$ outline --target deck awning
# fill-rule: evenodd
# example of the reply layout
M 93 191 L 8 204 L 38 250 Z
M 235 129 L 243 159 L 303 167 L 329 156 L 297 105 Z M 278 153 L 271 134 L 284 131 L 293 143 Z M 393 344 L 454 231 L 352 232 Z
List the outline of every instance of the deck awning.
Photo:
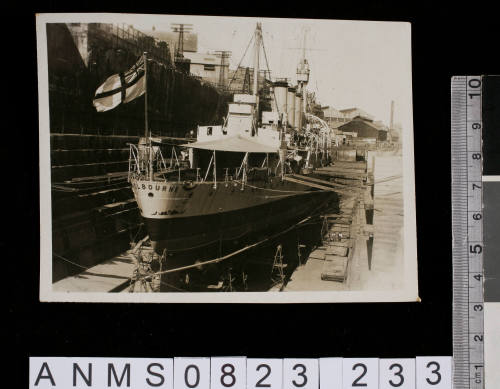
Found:
M 269 153 L 275 153 L 278 151 L 278 147 L 274 147 L 257 141 L 252 138 L 239 135 L 231 136 L 200 142 L 186 143 L 181 146 L 192 148 L 210 150 L 233 152 Z

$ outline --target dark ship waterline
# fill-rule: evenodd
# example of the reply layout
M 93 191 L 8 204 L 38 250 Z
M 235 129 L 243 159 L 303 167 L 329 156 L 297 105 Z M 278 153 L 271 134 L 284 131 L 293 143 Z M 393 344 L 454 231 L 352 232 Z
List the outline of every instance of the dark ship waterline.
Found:
M 264 181 L 250 181 L 245 184 L 236 180 L 225 183 L 220 181 L 215 190 L 212 182 L 202 182 L 186 184 L 136 181 L 133 188 L 153 246 L 160 255 L 165 250 L 170 253 L 186 250 L 221 241 L 235 240 L 262 230 L 270 230 L 296 223 L 333 198 L 335 194 L 329 191 L 308 190 L 302 185 L 285 181 L 274 177 Z

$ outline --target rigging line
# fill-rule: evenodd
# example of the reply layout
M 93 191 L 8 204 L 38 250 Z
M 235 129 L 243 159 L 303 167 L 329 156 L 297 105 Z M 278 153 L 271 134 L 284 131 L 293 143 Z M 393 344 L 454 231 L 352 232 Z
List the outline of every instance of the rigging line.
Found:
M 132 241 L 132 242 L 136 242 L 135 241 L 139 234 L 142 229 L 143 225 L 143 223 L 142 223 L 138 225 L 140 226 L 139 227 Z
M 56 253 L 53 253 L 54 256 L 59 258 L 69 263 L 85 270 L 89 270 L 90 268 L 85 267 L 70 260 Z
M 171 269 L 155 273 L 157 275 L 172 273 L 206 265 L 211 264 L 217 263 L 232 257 L 243 252 L 260 245 L 265 242 L 273 239 L 278 236 L 286 233 L 290 231 L 300 225 L 311 219 L 311 216 L 309 216 L 295 224 L 290 227 L 271 236 L 250 245 L 248 245 L 236 251 L 221 257 L 210 260 L 189 265 L 173 269 Z M 324 204 L 320 205 L 323 206 Z
M 269 73 L 270 76 L 271 74 L 271 73 L 269 65 L 265 48 L 263 38 L 261 42 L 262 43 L 262 47 L 266 64 L 267 69 Z M 279 116 L 280 114 L 278 105 L 278 101 L 277 101 L 274 87 L 272 87 L 276 110 L 278 114 Z
M 230 88 L 231 84 L 235 78 L 238 70 L 239 69 L 242 62 L 245 57 L 248 50 L 254 38 L 254 36 L 253 34 L 249 42 L 241 59 L 233 75 L 233 76 L 228 85 L 228 89 Z
M 300 194 L 313 193 L 313 191 L 308 190 L 304 191 L 295 191 L 283 190 L 267 188 L 260 188 L 246 183 L 243 185 L 256 189 L 261 189 L 267 191 L 279 192 L 284 193 L 295 193 Z M 333 191 L 335 190 L 319 189 L 315 191 L 314 192 L 326 192 Z M 238 183 L 243 183 L 239 180 L 232 180 Z
M 80 268 L 84 269 L 84 271 L 87 271 L 91 269 L 90 267 L 85 267 L 66 258 L 54 252 L 53 251 L 53 256 L 57 257 L 71 264 Z M 130 254 L 134 255 L 138 248 L 148 239 L 149 239 L 149 236 L 147 236 L 137 243 L 135 247 L 131 250 Z M 114 276 L 116 275 L 110 274 L 101 273 L 98 275 L 107 276 Z M 135 262 L 135 257 L 134 260 Z
M 123 184 L 123 182 L 118 182 L 116 183 L 110 184 L 106 184 L 98 186 L 91 187 L 77 188 L 61 185 L 52 185 L 52 189 L 70 193 L 71 192 L 78 193 L 86 191 L 101 190 L 111 190 L 115 189 L 118 190 L 122 189 L 126 189 L 130 186 L 128 185 L 120 187 L 115 186 Z M 93 193 L 97 193 L 95 192 L 90 192 L 82 195 L 90 195 Z M 114 186 L 116 187 L 114 188 L 109 189 L 109 188 Z
M 219 238 L 206 243 L 203 243 L 199 245 L 195 246 L 191 246 L 187 248 L 181 249 L 173 249 L 168 252 L 174 253 L 192 250 L 195 249 L 202 247 L 208 246 L 218 242 L 223 243 L 221 242 L 233 241 L 238 239 L 244 236 L 249 234 L 249 231 L 246 231 L 241 234 L 237 236 L 225 239 L 223 238 Z
M 217 263 L 253 248 L 273 239 L 292 230 L 298 226 L 303 224 L 308 221 L 312 218 L 312 216 L 308 216 L 297 223 L 282 231 L 261 240 L 253 244 L 246 246 L 241 249 L 226 255 L 222 257 L 181 267 L 167 270 L 155 273 L 157 275 L 158 275 L 176 272 L 206 265 L 211 264 Z M 320 209 L 325 206 L 325 202 L 319 205 L 314 211 L 313 214 Z
M 107 183 L 112 184 L 119 183 L 127 178 L 127 176 L 128 172 L 123 172 L 118 175 L 114 176 L 103 176 L 103 178 L 96 180 L 89 180 L 58 182 L 54 182 L 51 184 L 56 185 L 82 185 L 94 183 Z M 94 178 L 96 177 L 95 175 Z
M 188 292 L 189 290 L 181 288 L 179 288 L 173 285 L 167 283 L 161 280 L 160 279 L 160 283 L 166 286 L 174 289 L 181 292 Z
M 171 253 L 173 253 L 187 251 L 192 250 L 203 247 L 208 246 L 217 242 L 219 242 L 219 239 L 215 239 L 206 243 L 203 243 L 199 245 L 195 246 L 191 246 L 187 248 L 181 249 L 174 249 L 168 251 Z
M 152 273 L 148 274 L 144 274 L 140 276 L 138 276 L 134 279 L 130 279 L 131 285 L 140 282 L 144 281 L 150 284 L 151 289 L 154 291 L 151 285 L 152 284 L 152 280 L 147 280 L 147 278 L 152 278 L 155 274 L 156 273 Z M 176 290 L 180 292 L 188 292 L 188 290 L 177 287 L 159 279 L 159 282 L 164 285 L 168 287 Z M 136 293 L 132 290 L 129 290 L 129 293 Z

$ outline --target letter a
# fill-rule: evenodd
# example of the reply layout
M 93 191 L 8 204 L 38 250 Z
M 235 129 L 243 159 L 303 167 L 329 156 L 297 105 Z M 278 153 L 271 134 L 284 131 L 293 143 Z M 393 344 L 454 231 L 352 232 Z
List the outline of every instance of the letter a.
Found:
M 56 385 L 54 379 L 50 370 L 47 363 L 45 362 L 44 362 L 39 372 L 35 382 L 34 385 L 34 386 L 38 386 L 41 379 L 50 379 L 51 385 L 54 386 Z M 47 371 L 47 375 L 42 375 L 44 371 L 45 370 Z

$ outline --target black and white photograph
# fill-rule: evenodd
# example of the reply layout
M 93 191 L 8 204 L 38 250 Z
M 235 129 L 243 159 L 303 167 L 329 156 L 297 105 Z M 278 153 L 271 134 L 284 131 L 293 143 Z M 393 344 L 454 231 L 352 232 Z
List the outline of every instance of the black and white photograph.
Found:
M 418 301 L 412 94 L 411 24 L 394 22 L 172 15 L 106 14 L 37 14 L 40 167 L 40 300 L 78 302 L 274 303 Z

